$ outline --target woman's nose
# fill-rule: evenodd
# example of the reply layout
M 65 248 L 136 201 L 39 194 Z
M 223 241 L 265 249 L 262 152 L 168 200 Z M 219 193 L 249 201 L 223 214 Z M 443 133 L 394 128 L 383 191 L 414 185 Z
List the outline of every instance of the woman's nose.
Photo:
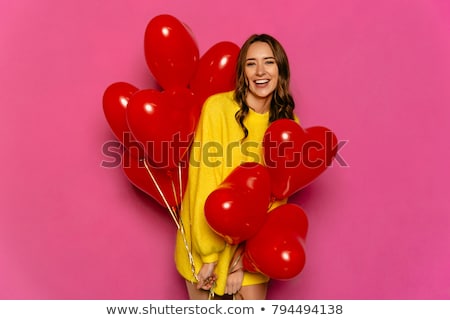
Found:
M 257 64 L 256 73 L 257 76 L 260 76 L 265 74 L 265 71 L 264 64 Z

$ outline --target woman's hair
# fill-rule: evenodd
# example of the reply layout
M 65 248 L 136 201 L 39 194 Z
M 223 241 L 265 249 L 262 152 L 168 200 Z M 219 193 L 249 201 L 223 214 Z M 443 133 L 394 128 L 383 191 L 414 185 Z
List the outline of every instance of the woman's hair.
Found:
M 244 136 L 243 140 L 247 138 L 248 134 L 248 130 L 244 124 L 244 119 L 249 111 L 249 107 L 246 103 L 246 97 L 248 90 L 248 84 L 245 73 L 246 58 L 249 47 L 256 42 L 263 42 L 269 45 L 273 53 L 278 69 L 279 74 L 277 86 L 273 94 L 270 107 L 269 122 L 284 118 L 290 119 L 294 119 L 294 112 L 295 104 L 289 90 L 290 78 L 290 72 L 288 59 L 284 49 L 278 41 L 270 35 L 264 34 L 254 34 L 244 43 L 241 49 L 237 60 L 236 71 L 236 87 L 234 97 L 241 108 L 236 112 L 235 117 L 244 132 Z

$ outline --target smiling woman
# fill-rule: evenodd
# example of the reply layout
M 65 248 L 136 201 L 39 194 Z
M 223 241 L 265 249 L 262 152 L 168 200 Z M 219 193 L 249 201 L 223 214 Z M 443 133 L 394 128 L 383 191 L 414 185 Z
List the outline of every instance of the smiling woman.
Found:
M 264 113 L 269 111 L 271 99 L 278 82 L 278 68 L 270 46 L 264 42 L 255 42 L 249 47 L 245 67 L 245 73 L 248 84 L 248 88 L 247 103 L 251 109 L 258 113 Z
M 259 113 L 269 112 L 269 121 L 272 122 L 281 118 L 294 119 L 294 111 L 295 103 L 290 92 L 290 70 L 288 58 L 284 49 L 278 41 L 269 35 L 262 34 L 260 35 L 253 35 L 246 41 L 242 47 L 237 66 L 237 81 L 235 93 L 235 99 L 240 106 L 240 110 L 236 114 L 236 119 L 240 125 L 244 132 L 244 140 L 248 134 L 247 129 L 243 122 L 250 108 Z
M 178 271 L 185 278 L 190 299 L 207 299 L 212 293 L 216 297 L 226 299 L 232 297 L 239 299 L 265 299 L 269 278 L 263 274 L 244 271 L 242 257 L 243 247 L 239 244 L 233 245 L 226 242 L 224 238 L 213 231 L 206 221 L 204 208 L 206 199 L 230 174 L 240 163 L 252 161 L 263 162 L 262 143 L 265 131 L 272 122 L 278 119 L 295 119 L 293 112 L 295 104 L 289 92 L 289 64 L 284 50 L 278 41 L 268 34 L 252 35 L 241 48 L 237 62 L 236 73 L 236 90 L 211 96 L 204 104 L 190 155 L 189 178 L 180 214 L 180 220 L 185 229 L 184 233 L 178 232 L 175 258 Z M 208 162 L 197 160 L 205 158 L 205 152 L 212 143 L 217 150 L 227 150 L 227 152 L 208 153 Z M 274 202 L 271 210 L 286 202 L 286 199 Z M 187 246 L 190 250 L 191 256 L 186 251 Z M 251 146 L 251 153 L 245 146 Z

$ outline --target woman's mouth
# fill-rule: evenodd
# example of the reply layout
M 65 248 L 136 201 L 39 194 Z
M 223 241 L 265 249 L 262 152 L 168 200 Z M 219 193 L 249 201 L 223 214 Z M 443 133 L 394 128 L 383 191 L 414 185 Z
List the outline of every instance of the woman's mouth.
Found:
M 262 86 L 266 85 L 269 81 L 268 79 L 258 79 L 260 80 L 255 80 L 254 83 L 258 86 Z

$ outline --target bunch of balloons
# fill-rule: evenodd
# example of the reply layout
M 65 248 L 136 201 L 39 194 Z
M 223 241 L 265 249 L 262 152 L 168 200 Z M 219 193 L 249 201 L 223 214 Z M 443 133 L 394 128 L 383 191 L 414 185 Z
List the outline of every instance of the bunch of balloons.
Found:
M 295 120 L 281 119 L 273 122 L 266 130 L 263 141 L 264 164 L 252 163 L 244 163 L 234 169 L 231 173 L 208 197 L 205 204 L 205 216 L 211 228 L 231 245 L 244 243 L 243 265 L 245 270 L 264 274 L 274 279 L 283 280 L 290 279 L 296 276 L 303 270 L 305 263 L 304 243 L 308 228 L 307 216 L 301 207 L 292 203 L 281 204 L 270 210 L 275 201 L 288 198 L 308 185 L 329 167 L 336 154 L 338 141 L 334 133 L 326 127 L 316 126 L 304 130 Z
M 144 34 L 144 49 L 145 61 L 161 89 L 150 88 L 140 89 L 127 82 L 115 82 L 108 86 L 103 95 L 103 106 L 104 114 L 115 136 L 123 144 L 122 169 L 131 183 L 146 193 L 163 206 L 168 208 L 175 221 L 187 179 L 187 169 L 185 164 L 194 132 L 204 100 L 212 94 L 232 90 L 234 86 L 235 66 L 240 47 L 229 41 L 221 41 L 212 46 L 201 58 L 198 47 L 188 27 L 173 16 L 164 14 L 155 17 L 149 21 Z
M 103 108 L 105 116 L 115 136 L 123 147 L 122 168 L 126 176 L 132 184 L 147 194 L 168 210 L 180 231 L 178 214 L 188 176 L 186 163 L 194 133 L 204 101 L 213 94 L 234 89 L 236 63 L 240 47 L 229 41 L 217 42 L 200 58 L 198 47 L 188 27 L 173 16 L 165 14 L 154 17 L 147 25 L 144 38 L 144 51 L 146 64 L 162 89 L 148 88 L 140 89 L 127 82 L 116 82 L 107 87 L 103 95 Z M 300 273 L 305 263 L 304 242 L 308 227 L 307 217 L 301 207 L 292 203 L 283 204 L 271 210 L 271 206 L 277 201 L 288 198 L 312 182 L 331 164 L 337 149 L 337 138 L 329 128 L 318 126 L 305 129 L 293 120 L 282 119 L 273 122 L 266 131 L 263 142 L 264 164 L 247 162 L 240 165 L 210 194 L 205 203 L 205 216 L 212 229 L 231 245 L 245 243 L 243 259 L 245 269 L 251 272 L 259 272 L 275 279 L 289 279 Z

